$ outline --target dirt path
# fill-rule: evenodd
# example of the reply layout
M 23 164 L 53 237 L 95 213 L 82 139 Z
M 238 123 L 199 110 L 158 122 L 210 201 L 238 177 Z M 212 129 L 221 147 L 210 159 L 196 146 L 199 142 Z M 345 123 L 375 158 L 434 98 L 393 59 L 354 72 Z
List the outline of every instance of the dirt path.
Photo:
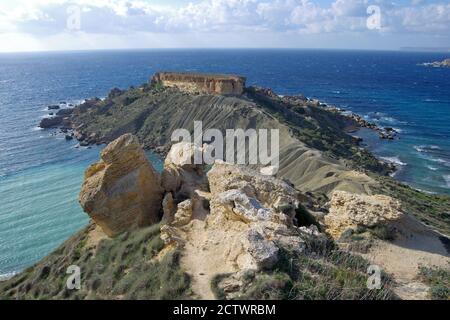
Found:
M 205 228 L 205 221 L 197 220 L 193 220 L 189 225 L 182 228 L 186 233 L 186 237 L 187 241 L 183 251 L 183 255 L 181 261 L 181 266 L 191 277 L 193 293 L 201 299 L 211 300 L 216 298 L 211 289 L 211 281 L 215 275 L 234 272 L 237 271 L 229 257 L 233 254 L 226 245 L 229 234 L 225 229 L 219 230 L 212 228 Z
M 405 217 L 397 226 L 401 233 L 401 236 L 393 242 L 377 241 L 368 254 L 364 255 L 367 259 L 378 265 L 384 269 L 384 271 L 392 275 L 397 284 L 394 290 L 400 298 L 410 300 L 428 299 L 428 293 L 429 287 L 419 281 L 418 276 L 420 266 L 450 268 L 450 256 L 443 243 L 439 238 L 441 235 L 431 230 L 419 222 L 409 217 Z

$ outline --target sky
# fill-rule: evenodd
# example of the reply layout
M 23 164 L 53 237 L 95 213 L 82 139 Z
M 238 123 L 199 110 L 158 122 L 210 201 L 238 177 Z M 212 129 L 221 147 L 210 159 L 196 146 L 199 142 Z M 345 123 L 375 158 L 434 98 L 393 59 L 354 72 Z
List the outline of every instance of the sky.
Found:
M 164 48 L 312 48 L 396 50 L 402 47 L 450 47 L 450 0 L 221 0 L 14 0 L 0 0 L 0 52 L 71 50 Z

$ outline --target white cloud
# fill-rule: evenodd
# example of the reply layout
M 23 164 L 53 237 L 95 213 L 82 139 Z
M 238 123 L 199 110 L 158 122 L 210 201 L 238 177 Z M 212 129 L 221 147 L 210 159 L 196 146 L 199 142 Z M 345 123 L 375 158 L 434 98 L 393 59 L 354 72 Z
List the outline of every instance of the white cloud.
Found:
M 60 37 L 60 34 L 70 33 L 66 28 L 68 5 L 78 5 L 82 11 L 81 18 L 81 31 L 84 39 L 92 35 L 92 39 L 96 39 L 101 35 L 111 38 L 115 36 L 130 37 L 145 34 L 158 34 L 162 37 L 186 34 L 196 35 L 194 39 L 200 39 L 202 34 L 230 34 L 234 33 L 262 35 L 270 33 L 306 35 L 323 34 L 383 34 L 412 35 L 421 34 L 442 37 L 447 41 L 450 28 L 450 5 L 448 1 L 440 0 L 431 1 L 413 0 L 405 4 L 397 4 L 388 0 L 335 0 L 326 6 L 322 2 L 311 0 L 199 0 L 186 4 L 171 5 L 170 1 L 132 0 L 20 0 L 13 2 L 9 0 L 0 0 L 0 34 L 21 34 L 35 37 L 40 39 Z M 366 26 L 367 14 L 367 7 L 373 4 L 380 5 L 382 16 L 382 28 L 378 31 L 368 30 Z M 73 34 L 68 38 L 77 36 Z M 247 40 L 252 41 L 252 36 Z

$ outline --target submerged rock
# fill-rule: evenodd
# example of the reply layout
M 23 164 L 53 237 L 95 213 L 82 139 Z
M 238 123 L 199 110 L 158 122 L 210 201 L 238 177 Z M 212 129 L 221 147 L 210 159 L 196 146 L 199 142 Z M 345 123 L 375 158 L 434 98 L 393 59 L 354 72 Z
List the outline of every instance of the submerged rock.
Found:
M 137 226 L 145 226 L 158 222 L 163 193 L 159 175 L 149 162 L 136 137 L 130 134 L 125 134 L 108 145 L 102 152 L 100 161 L 92 165 L 86 170 L 85 179 L 79 197 L 80 204 L 89 215 L 103 230 L 109 236 L 113 237 Z

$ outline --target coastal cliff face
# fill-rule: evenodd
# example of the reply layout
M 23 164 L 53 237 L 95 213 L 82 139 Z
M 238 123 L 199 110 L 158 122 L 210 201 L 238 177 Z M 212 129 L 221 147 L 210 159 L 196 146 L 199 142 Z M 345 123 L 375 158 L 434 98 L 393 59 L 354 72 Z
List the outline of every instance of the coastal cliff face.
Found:
M 231 75 L 186 73 L 164 72 L 159 72 L 154 75 L 150 81 L 152 85 L 159 84 L 168 87 L 176 87 L 183 91 L 191 93 L 211 94 L 230 95 L 241 95 L 244 91 L 246 79 L 244 77 Z

